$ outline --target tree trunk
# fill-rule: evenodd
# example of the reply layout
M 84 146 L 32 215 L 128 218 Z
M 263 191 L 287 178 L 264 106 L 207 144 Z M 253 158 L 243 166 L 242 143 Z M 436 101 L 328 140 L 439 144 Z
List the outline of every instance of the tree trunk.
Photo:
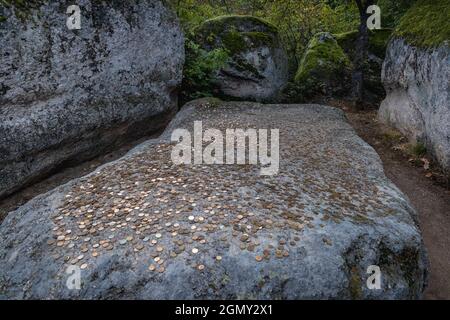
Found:
M 365 65 L 367 61 L 368 57 L 369 37 L 369 31 L 367 25 L 367 21 L 369 17 L 367 13 L 367 8 L 375 2 L 372 0 L 356 0 L 358 7 L 360 15 L 360 23 L 358 36 L 355 45 L 355 54 L 353 62 L 354 66 L 352 74 L 352 99 L 355 107 L 362 109 L 364 104 L 363 102 L 364 96 L 364 79 Z

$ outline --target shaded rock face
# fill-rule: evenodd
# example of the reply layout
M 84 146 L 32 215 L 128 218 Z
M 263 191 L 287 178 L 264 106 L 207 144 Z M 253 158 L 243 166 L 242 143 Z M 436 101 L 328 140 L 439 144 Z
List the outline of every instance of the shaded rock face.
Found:
M 327 32 L 323 32 L 315 35 L 309 43 L 300 63 L 299 69 L 295 77 L 295 82 L 301 85 L 307 95 L 319 92 L 328 95 L 339 94 L 343 94 L 347 89 L 350 77 L 350 72 L 351 62 L 336 40 L 335 36 Z
M 365 100 L 373 104 L 379 105 L 386 95 L 383 85 L 381 77 L 383 61 L 384 61 L 388 42 L 392 33 L 392 29 L 369 30 L 369 43 L 368 54 L 364 77 L 364 92 Z M 354 61 L 356 41 L 358 35 L 357 31 L 345 33 L 336 35 L 336 39 L 347 55 L 350 61 Z M 348 88 L 346 94 L 350 93 Z
M 283 98 L 287 101 L 296 101 L 300 98 L 323 97 L 347 97 L 351 92 L 351 85 L 352 61 L 354 61 L 355 51 L 355 45 L 358 34 L 357 30 L 348 33 L 338 34 L 332 34 L 325 32 L 316 34 L 311 40 L 306 49 L 300 62 L 298 70 L 295 77 L 295 82 L 286 87 Z M 381 102 L 385 96 L 385 92 L 381 80 L 381 71 L 388 39 L 389 39 L 392 30 L 388 29 L 369 31 L 369 48 L 368 63 L 366 64 L 364 84 L 366 101 L 376 104 Z
M 197 41 L 206 49 L 223 48 L 227 49 L 231 57 L 229 64 L 218 72 L 214 78 L 213 85 L 219 90 L 220 94 L 228 97 L 259 101 L 268 101 L 276 98 L 280 90 L 286 83 L 288 79 L 288 58 L 279 38 L 277 29 L 263 20 L 249 16 L 225 16 L 206 21 L 197 31 Z
M 379 119 L 383 122 L 396 128 L 415 142 L 423 143 L 445 169 L 450 171 L 450 48 L 446 45 L 431 49 L 422 49 L 410 45 L 402 39 L 396 38 L 389 45 L 383 68 L 382 79 L 387 92 L 387 97 L 382 103 L 379 112 Z
M 70 31 L 66 26 L 66 10 L 71 1 L 46 2 L 39 9 L 28 12 L 25 21 L 17 19 L 10 9 L 2 8 L 2 15 L 6 17 L 0 29 L 0 198 L 67 163 L 82 161 L 102 153 L 127 140 L 148 134 L 166 125 L 176 108 L 176 97 L 175 90 L 181 79 L 184 59 L 184 39 L 175 15 L 158 0 L 120 2 L 116 1 L 106 2 L 82 0 L 78 2 L 81 8 L 81 30 Z
M 128 299 L 133 298 L 156 299 L 298 299 L 355 298 L 405 299 L 420 298 L 426 282 L 427 265 L 420 232 L 415 222 L 416 216 L 407 199 L 384 175 L 381 161 L 373 149 L 358 137 L 339 110 L 321 105 L 262 105 L 254 103 L 224 103 L 202 100 L 193 102 L 181 111 L 160 138 L 143 143 L 123 158 L 104 166 L 88 176 L 73 181 L 33 200 L 7 216 L 0 228 L 0 298 L 57 298 Z M 170 140 L 173 129 L 184 128 L 193 133 L 193 123 L 202 120 L 203 129 L 212 128 L 222 131 L 232 128 L 280 129 L 280 166 L 278 175 L 261 176 L 259 165 L 176 165 L 170 160 L 174 145 Z M 81 290 L 69 290 L 66 285 L 70 275 L 65 272 L 70 265 L 81 266 Z M 370 265 L 378 265 L 381 271 L 381 290 L 372 290 L 367 287 L 367 270 Z

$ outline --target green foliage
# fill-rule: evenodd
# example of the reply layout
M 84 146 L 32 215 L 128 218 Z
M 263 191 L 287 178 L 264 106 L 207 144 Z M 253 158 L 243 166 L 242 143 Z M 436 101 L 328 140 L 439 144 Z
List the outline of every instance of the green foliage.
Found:
M 410 148 L 410 153 L 411 151 L 412 155 L 419 157 L 423 156 L 427 153 L 427 149 L 423 143 L 417 142 L 419 143 L 412 144 Z
M 323 0 L 277 0 L 273 1 L 261 0 L 177 0 L 173 0 L 179 16 L 186 30 L 193 30 L 206 20 L 211 19 L 217 21 L 218 27 L 225 17 L 215 18 L 224 14 L 229 17 L 236 15 L 251 15 L 253 19 L 263 18 L 268 24 L 279 31 L 280 37 L 291 59 L 291 68 L 295 72 L 300 58 L 312 36 L 318 32 L 329 31 L 336 33 L 343 32 L 354 29 L 358 26 L 359 20 L 357 8 L 352 1 L 346 1 L 333 7 Z
M 414 3 L 414 0 L 378 0 L 376 4 L 380 7 L 382 14 L 382 28 L 394 28 L 399 22 L 401 18 L 406 12 Z
M 405 38 L 410 44 L 421 47 L 433 47 L 441 45 L 445 41 L 450 41 L 450 2 L 447 0 L 418 0 L 402 18 L 399 25 L 395 31 L 394 36 Z
M 212 80 L 213 75 L 226 65 L 229 59 L 228 51 L 220 48 L 209 51 L 204 50 L 197 44 L 188 37 L 186 40 L 186 60 L 184 68 L 183 81 L 181 93 L 182 100 L 185 101 L 198 98 L 211 96 L 212 88 L 213 87 Z

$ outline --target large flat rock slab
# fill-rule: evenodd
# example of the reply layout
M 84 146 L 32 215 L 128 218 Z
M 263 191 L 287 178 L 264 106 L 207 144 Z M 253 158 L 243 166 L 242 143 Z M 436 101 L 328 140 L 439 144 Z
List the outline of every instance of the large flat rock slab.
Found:
M 142 144 L 123 158 L 99 168 L 90 175 L 73 181 L 31 201 L 8 216 L 0 227 L 0 298 L 167 299 L 215 299 L 256 298 L 260 299 L 393 298 L 420 298 L 426 282 L 427 264 L 420 232 L 415 221 L 415 213 L 405 196 L 385 177 L 380 159 L 374 150 L 357 136 L 340 110 L 318 105 L 263 105 L 255 103 L 218 103 L 200 99 L 182 109 L 160 138 Z M 222 131 L 239 128 L 279 129 L 280 161 L 278 174 L 263 176 L 258 165 L 175 165 L 171 160 L 171 152 L 175 144 L 170 140 L 173 129 L 184 128 L 192 132 L 194 121 L 202 120 L 203 129 L 214 128 Z M 81 289 L 74 290 L 67 287 L 67 268 L 72 265 L 80 267 Z M 370 275 L 366 272 L 371 265 L 379 266 L 381 273 L 381 289 L 369 289 L 366 282 Z

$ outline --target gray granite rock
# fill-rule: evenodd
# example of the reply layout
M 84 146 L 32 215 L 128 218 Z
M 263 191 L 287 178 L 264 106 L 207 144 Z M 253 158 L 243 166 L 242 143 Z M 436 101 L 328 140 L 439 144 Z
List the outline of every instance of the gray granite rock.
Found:
M 221 103 L 214 100 L 199 100 L 191 103 L 180 112 L 159 139 L 150 140 L 136 148 L 123 158 L 97 169 L 90 175 L 73 181 L 33 200 L 7 216 L 0 228 L 0 298 L 9 298 L 162 299 L 296 299 L 363 298 L 386 299 L 415 299 L 421 297 L 427 279 L 427 261 L 414 210 L 405 196 L 385 177 L 380 159 L 374 150 L 358 137 L 340 110 L 320 105 L 263 105 L 255 103 Z M 261 176 L 260 165 L 174 165 L 170 156 L 175 144 L 170 138 L 175 129 L 184 128 L 191 132 L 195 120 L 202 120 L 203 129 L 214 128 L 218 130 L 245 128 L 280 130 L 280 167 L 277 175 Z M 69 290 L 66 285 L 69 275 L 65 272 L 70 265 L 81 266 L 81 290 Z M 378 265 L 381 271 L 381 289 L 368 289 L 366 282 L 369 276 L 366 272 L 370 265 Z
M 151 133 L 165 126 L 175 111 L 177 102 L 175 90 L 181 79 L 184 60 L 184 39 L 176 16 L 159 0 L 112 2 L 81 0 L 76 3 L 81 7 L 81 30 L 70 30 L 66 27 L 67 11 L 70 1 L 43 1 L 39 9 L 27 11 L 24 20 L 18 19 L 11 9 L 1 8 L 1 15 L 7 18 L 0 28 L 0 198 L 47 174 L 62 165 L 92 158 L 128 140 Z
M 207 50 L 218 48 L 226 48 L 230 55 L 230 64 L 218 71 L 214 78 L 213 84 L 218 88 L 221 94 L 232 98 L 247 99 L 258 101 L 272 101 L 276 99 L 281 89 L 288 82 L 288 58 L 280 40 L 277 28 L 259 18 L 248 16 L 223 16 L 208 20 L 201 25 L 196 32 L 197 41 Z
M 445 43 L 436 48 L 424 49 L 412 46 L 402 39 L 397 38 L 390 41 L 383 67 L 382 78 L 388 96 L 382 103 L 379 112 L 379 118 L 382 122 L 395 127 L 410 138 L 412 142 L 424 144 L 446 170 L 450 170 L 450 47 Z

